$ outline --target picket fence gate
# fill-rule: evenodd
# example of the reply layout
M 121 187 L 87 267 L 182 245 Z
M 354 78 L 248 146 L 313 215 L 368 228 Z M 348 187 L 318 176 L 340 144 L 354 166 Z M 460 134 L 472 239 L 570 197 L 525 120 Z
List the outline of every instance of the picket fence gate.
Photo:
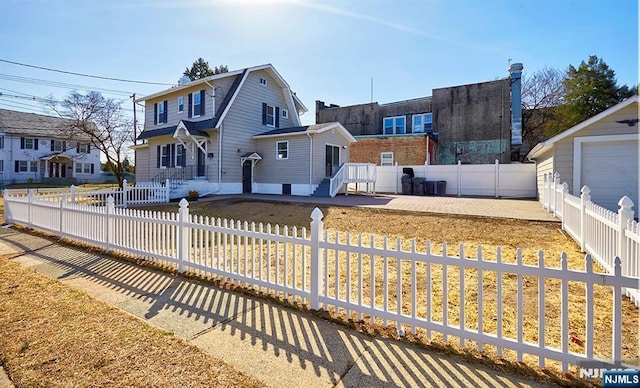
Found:
M 61 198 L 56 202 L 35 197 L 11 196 L 5 189 L 4 194 L 6 222 L 18 224 L 103 248 L 107 251 L 127 253 L 163 264 L 175 266 L 179 272 L 188 271 L 215 277 L 279 297 L 297 300 L 314 309 L 325 309 L 354 318 L 395 327 L 402 336 L 405 330 L 465 346 L 474 346 L 479 352 L 490 346 L 501 356 L 507 352 L 518 360 L 533 356 L 541 368 L 550 360 L 559 362 L 563 371 L 568 371 L 570 365 L 582 365 L 596 361 L 611 365 L 621 365 L 623 336 L 622 325 L 623 288 L 638 291 L 638 278 L 623 275 L 619 257 L 612 260 L 612 274 L 595 272 L 589 254 L 585 258 L 585 271 L 568 269 L 566 253 L 560 258 L 559 267 L 545 266 L 543 253 L 539 252 L 536 265 L 525 265 L 521 249 L 517 249 L 515 263 L 497 248 L 495 260 L 489 260 L 479 245 L 473 257 L 466 257 L 462 243 L 456 255 L 449 255 L 446 242 L 442 244 L 442 254 L 435 254 L 429 241 L 423 249 L 417 249 L 415 241 L 392 240 L 387 237 L 331 233 L 324 229 L 322 212 L 316 207 L 311 214 L 310 230 L 259 224 L 190 215 L 187 200 L 180 201 L 178 213 L 172 213 L 116 208 L 114 199 L 108 196 L 105 206 L 71 203 Z M 584 327 L 576 329 L 569 319 L 569 283 L 582 285 L 584 292 Z M 606 308 L 611 308 L 611 331 L 603 334 L 594 313 L 595 305 L 600 302 L 594 295 L 595 287 L 607 287 L 612 297 Z M 561 303 L 558 317 L 545 302 L 552 284 L 559 284 Z M 595 336 L 611 336 L 610 348 L 602 350 L 593 348 Z M 584 333 L 584 344 L 578 347 L 570 338 L 574 330 Z M 525 296 L 526 283 L 537 283 L 535 297 Z M 555 331 L 560 334 L 560 347 L 550 346 L 550 333 Z M 534 334 L 525 332 L 524 320 L 532 320 L 536 325 Z

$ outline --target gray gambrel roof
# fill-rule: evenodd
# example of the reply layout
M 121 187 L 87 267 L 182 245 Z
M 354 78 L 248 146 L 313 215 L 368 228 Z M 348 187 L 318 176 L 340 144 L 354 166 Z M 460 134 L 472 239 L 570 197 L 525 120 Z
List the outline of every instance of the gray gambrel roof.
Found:
M 24 136 L 39 137 L 68 138 L 68 132 L 75 124 L 74 120 L 56 117 L 10 110 L 0 109 L 0 131 L 9 134 Z
M 214 119 L 209 119 L 205 120 L 199 121 L 194 122 L 185 120 L 181 120 L 181 121 L 187 129 L 191 135 L 208 137 L 209 136 L 205 131 L 205 130 L 214 128 Z M 144 131 L 139 135 L 137 139 L 140 140 L 161 136 L 169 135 L 173 135 L 178 126 L 179 125 L 175 125 L 157 129 Z

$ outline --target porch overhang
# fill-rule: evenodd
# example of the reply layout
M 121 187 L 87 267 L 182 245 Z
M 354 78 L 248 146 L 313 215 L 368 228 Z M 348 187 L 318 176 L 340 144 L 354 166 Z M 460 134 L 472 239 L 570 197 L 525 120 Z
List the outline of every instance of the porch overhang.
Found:
M 254 165 L 259 161 L 262 160 L 262 156 L 259 153 L 255 152 L 248 152 L 244 154 L 242 154 L 240 159 L 241 163 L 241 166 L 245 164 L 243 163 L 248 160 L 251 160 Z
M 207 154 L 207 140 L 210 136 L 201 128 L 204 124 L 190 122 L 186 122 L 181 120 L 176 127 L 175 131 L 173 133 L 173 138 L 177 139 L 186 149 L 188 143 L 192 143 L 204 153 Z
M 68 159 L 71 160 L 78 160 L 78 158 L 70 155 L 65 154 L 62 152 L 57 152 L 59 153 L 54 153 L 46 155 L 39 157 L 39 160 L 44 161 L 49 161 L 53 159 L 62 158 Z

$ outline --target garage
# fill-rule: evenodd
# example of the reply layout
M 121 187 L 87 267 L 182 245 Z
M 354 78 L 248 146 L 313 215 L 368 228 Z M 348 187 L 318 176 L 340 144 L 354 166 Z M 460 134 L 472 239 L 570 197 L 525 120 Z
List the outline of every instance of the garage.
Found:
M 592 201 L 606 208 L 614 211 L 618 209 L 618 201 L 625 195 L 631 198 L 634 204 L 638 204 L 638 140 L 627 140 L 625 141 L 603 142 L 582 142 L 580 181 L 579 186 L 587 185 L 591 190 Z

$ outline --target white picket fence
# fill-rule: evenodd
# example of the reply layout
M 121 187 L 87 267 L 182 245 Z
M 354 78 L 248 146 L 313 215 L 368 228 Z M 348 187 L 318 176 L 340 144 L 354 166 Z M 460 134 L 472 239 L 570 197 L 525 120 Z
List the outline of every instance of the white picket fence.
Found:
M 615 269 L 614 258 L 619 257 L 621 261 L 621 270 L 623 275 L 640 278 L 640 225 L 634 218 L 633 203 L 629 197 L 625 196 L 618 202 L 619 208 L 617 213 L 604 208 L 592 202 L 589 187 L 583 186 L 580 197 L 569 194 L 567 182 L 560 184 L 560 175 L 556 171 L 555 175 L 551 173 L 543 175 L 543 191 L 540 199 L 544 208 L 562 220 L 562 227 L 580 246 L 582 251 L 590 254 L 603 269 L 609 273 L 613 273 Z M 630 297 L 636 306 L 640 306 L 640 292 L 637 288 L 625 289 L 626 295 Z
M 536 175 L 535 164 L 500 164 L 497 159 L 495 164 L 464 165 L 459 162 L 457 165 L 441 165 L 377 166 L 377 178 L 375 184 L 376 191 L 380 192 L 397 194 L 402 192 L 401 179 L 404 167 L 411 167 L 414 171 L 415 177 L 425 178 L 430 181 L 446 181 L 446 195 L 469 196 L 486 196 L 522 198 L 536 198 Z
M 26 190 L 9 190 L 10 196 L 14 198 L 19 197 L 36 199 L 40 201 L 45 201 L 57 203 L 86 204 L 101 206 L 105 205 L 109 196 L 113 197 L 115 206 L 126 208 L 130 205 L 139 205 L 169 202 L 169 192 L 170 188 L 168 182 L 164 184 L 156 184 L 152 183 L 135 185 L 128 184 L 127 180 L 123 181 L 122 189 L 114 188 L 77 187 L 73 185 L 67 188 L 42 188 Z
M 585 271 L 568 269 L 566 254 L 561 257 L 558 268 L 545 266 L 543 253 L 539 252 L 537 265 L 524 265 L 521 251 L 517 249 L 515 262 L 497 249 L 495 260 L 490 260 L 479 245 L 474 256 L 465 256 L 463 244 L 456 255 L 448 254 L 445 242 L 441 254 L 433 253 L 430 242 L 419 252 L 414 241 L 390 240 L 386 237 L 330 233 L 324 230 L 321 211 L 317 208 L 311 213 L 310 234 L 305 227 L 300 229 L 202 217 L 189 214 L 188 201 L 181 200 L 177 214 L 116 208 L 113 197 L 106 198 L 106 207 L 64 201 L 65 193 L 57 201 L 35 196 L 14 196 L 4 190 L 6 222 L 23 225 L 103 248 L 108 251 L 124 252 L 167 265 L 175 265 L 179 272 L 192 271 L 208 276 L 215 276 L 239 285 L 307 303 L 313 309 L 322 308 L 384 325 L 395 326 L 400 334 L 408 330 L 465 346 L 469 340 L 480 351 L 491 345 L 500 356 L 504 351 L 514 352 L 519 362 L 527 355 L 535 356 L 541 368 L 550 360 L 560 361 L 564 372 L 571 366 L 596 360 L 616 364 L 622 360 L 622 318 L 623 288 L 638 291 L 638 278 L 623 275 L 619 259 L 612 260 L 612 274 L 594 272 L 590 255 L 586 257 Z M 603 308 L 611 308 L 611 331 L 605 333 L 594 317 L 594 286 L 609 287 L 613 299 Z M 584 290 L 584 304 L 574 298 L 570 307 L 585 309 L 585 324 L 579 330 L 569 318 L 569 282 L 574 288 L 578 283 Z M 562 302 L 560 315 L 548 313 L 547 288 L 553 282 L 558 283 Z M 593 350 L 595 336 L 611 336 L 611 346 L 605 358 Z M 577 351 L 571 341 L 570 328 L 584 333 L 584 346 Z M 534 343 L 525 339 L 525 318 L 537 324 Z M 552 330 L 560 333 L 560 348 L 549 346 Z M 505 333 L 510 326 L 516 326 L 512 334 Z M 495 307 L 495 317 L 491 316 L 490 307 Z

